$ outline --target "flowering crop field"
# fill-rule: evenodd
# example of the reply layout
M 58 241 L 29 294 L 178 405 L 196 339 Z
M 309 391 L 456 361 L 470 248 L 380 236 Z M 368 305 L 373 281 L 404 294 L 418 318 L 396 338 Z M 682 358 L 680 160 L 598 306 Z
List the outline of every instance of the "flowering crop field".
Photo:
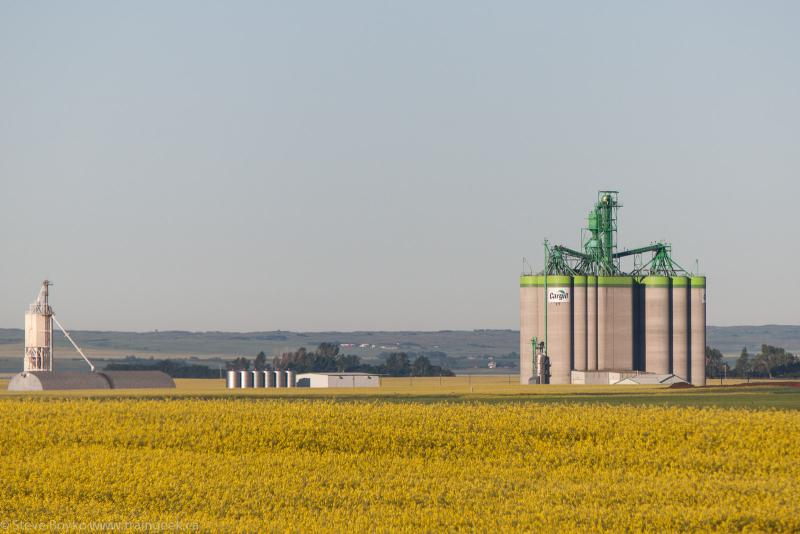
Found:
M 439 531 L 443 530 L 583 532 L 590 531 L 800 531 L 800 467 L 797 438 L 800 434 L 800 411 L 515 402 L 394 402 L 385 400 L 277 399 L 245 397 L 217 398 L 96 398 L 21 396 L 0 398 L 0 527 L 66 529 L 102 528 L 264 532 L 269 531 Z

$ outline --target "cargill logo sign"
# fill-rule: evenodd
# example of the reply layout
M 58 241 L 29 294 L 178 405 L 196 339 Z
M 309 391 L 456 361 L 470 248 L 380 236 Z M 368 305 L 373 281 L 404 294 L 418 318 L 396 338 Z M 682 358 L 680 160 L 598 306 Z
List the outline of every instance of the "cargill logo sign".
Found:
M 559 288 L 548 289 L 548 303 L 555 303 L 570 302 L 570 293 L 568 290 Z

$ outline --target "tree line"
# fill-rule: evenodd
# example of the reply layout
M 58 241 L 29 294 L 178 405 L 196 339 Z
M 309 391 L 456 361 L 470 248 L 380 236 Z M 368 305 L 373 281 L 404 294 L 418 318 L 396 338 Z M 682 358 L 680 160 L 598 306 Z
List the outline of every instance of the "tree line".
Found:
M 387 354 L 383 363 L 375 365 L 362 362 L 359 356 L 340 353 L 340 347 L 334 343 L 324 342 L 311 352 L 303 346 L 295 351 L 286 352 L 274 357 L 270 363 L 264 353 L 260 352 L 252 362 L 243 356 L 228 363 L 228 370 L 252 370 L 262 371 L 267 370 L 291 370 L 299 373 L 314 372 L 361 372 L 391 376 L 455 376 L 452 371 L 440 365 L 434 365 L 426 355 L 414 355 L 413 360 L 406 352 L 395 352 Z
M 763 344 L 760 351 L 752 356 L 745 346 L 733 367 L 724 361 L 722 353 L 718 350 L 710 347 L 706 347 L 706 375 L 710 378 L 730 377 L 747 378 L 795 378 L 800 377 L 800 357 L 788 352 L 784 348 Z
M 161 371 L 174 378 L 219 378 L 220 374 L 218 370 L 210 368 L 209 366 L 200 364 L 190 364 L 183 361 L 169 359 L 149 361 L 150 360 L 129 359 L 128 361 L 120 362 L 112 362 L 105 365 L 104 370 L 113 371 L 134 371 L 145 370 L 149 371 L 156 370 Z

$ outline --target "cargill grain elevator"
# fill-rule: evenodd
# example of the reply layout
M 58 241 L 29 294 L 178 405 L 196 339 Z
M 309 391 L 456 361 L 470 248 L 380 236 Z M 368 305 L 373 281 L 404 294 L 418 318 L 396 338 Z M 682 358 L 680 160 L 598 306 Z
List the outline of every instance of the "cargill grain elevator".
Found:
M 582 384 L 609 384 L 631 377 L 674 375 L 673 380 L 681 379 L 699 386 L 705 385 L 706 277 L 687 272 L 671 258 L 671 245 L 661 242 L 629 250 L 617 250 L 617 227 L 618 191 L 599 191 L 597 202 L 589 214 L 587 228 L 582 230 L 581 251 L 545 242 L 545 267 L 540 273 L 523 272 L 520 279 L 520 383 Z M 633 260 L 629 271 L 624 272 L 621 267 L 622 258 Z

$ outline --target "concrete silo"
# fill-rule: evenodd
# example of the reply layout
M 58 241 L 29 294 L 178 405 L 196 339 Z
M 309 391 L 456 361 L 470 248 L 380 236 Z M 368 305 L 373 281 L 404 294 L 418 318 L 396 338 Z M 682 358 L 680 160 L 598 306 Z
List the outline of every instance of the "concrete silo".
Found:
M 692 384 L 696 386 L 705 386 L 706 379 L 705 368 L 706 326 L 706 276 L 692 276 L 690 283 L 690 345 L 691 349 L 690 356 L 690 379 Z
M 587 275 L 587 370 L 594 370 L 598 369 L 598 319 L 597 310 L 598 308 L 597 277 L 593 275 Z
M 671 342 L 670 325 L 671 316 L 670 309 L 670 276 L 650 275 L 642 278 L 641 283 L 644 287 L 644 334 L 645 361 L 644 370 L 649 373 L 666 374 L 671 373 L 670 356 L 670 346 Z
M 611 369 L 612 359 L 609 348 L 609 333 L 611 329 L 611 323 L 610 316 L 613 310 L 613 301 L 609 301 L 609 293 L 608 288 L 605 283 L 601 284 L 600 281 L 605 282 L 605 277 L 598 277 L 597 294 L 597 369 Z
M 547 299 L 547 331 L 544 337 L 550 362 L 551 384 L 569 384 L 572 365 L 573 331 L 572 326 L 572 288 L 570 276 L 554 275 L 547 275 L 545 280 Z
M 633 276 L 598 276 L 597 288 L 598 298 L 598 370 L 633 370 Z
M 586 370 L 588 365 L 588 329 L 587 316 L 588 318 L 587 290 L 588 276 L 577 275 L 573 277 L 573 342 L 574 352 L 573 357 L 574 361 L 573 368 L 576 370 Z
M 689 277 L 683 276 L 673 276 L 671 284 L 672 299 L 671 303 L 672 311 L 672 373 L 684 380 L 688 381 L 690 376 L 689 367 L 689 356 L 690 352 L 689 339 L 689 320 L 690 314 Z

